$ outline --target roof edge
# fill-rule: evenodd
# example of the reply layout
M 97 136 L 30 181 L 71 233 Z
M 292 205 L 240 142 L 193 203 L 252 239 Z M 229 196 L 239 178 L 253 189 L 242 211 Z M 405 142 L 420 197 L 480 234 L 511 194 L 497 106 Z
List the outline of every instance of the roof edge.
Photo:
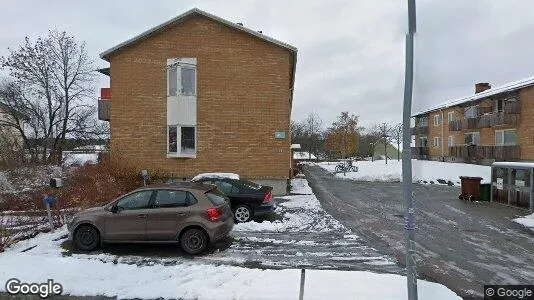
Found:
M 197 8 L 194 8 L 186 12 L 161 24 L 151 28 L 111 48 L 100 53 L 100 58 L 109 62 L 109 55 L 117 51 L 121 48 L 130 45 L 151 35 L 174 23 L 179 22 L 191 15 L 196 14 L 203 16 L 225 25 L 230 27 L 247 33 L 291 51 L 295 53 L 297 52 L 297 48 L 293 46 L 253 30 L 229 21 L 217 16 L 211 14 Z

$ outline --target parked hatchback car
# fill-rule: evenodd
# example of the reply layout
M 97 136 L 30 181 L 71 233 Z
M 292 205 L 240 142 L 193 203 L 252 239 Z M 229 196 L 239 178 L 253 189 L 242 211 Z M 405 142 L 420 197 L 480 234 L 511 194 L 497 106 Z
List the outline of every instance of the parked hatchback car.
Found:
M 232 210 L 234 214 L 234 218 L 236 222 L 246 222 L 251 220 L 256 217 L 261 217 L 275 209 L 275 204 L 273 200 L 272 187 L 268 186 L 259 185 L 248 180 L 238 179 L 234 176 L 221 176 L 214 173 L 208 173 L 207 175 L 201 174 L 195 177 L 192 181 L 212 184 L 216 185 L 223 193 L 227 195 L 230 200 Z
M 68 226 L 69 238 L 79 250 L 90 251 L 96 249 L 103 243 L 115 243 L 134 242 L 159 243 L 164 242 L 179 243 L 185 252 L 192 254 L 198 254 L 204 251 L 210 242 L 216 241 L 226 236 L 233 228 L 233 216 L 227 196 L 213 185 L 188 182 L 154 185 L 140 188 L 126 194 L 103 206 L 88 209 L 76 214 Z

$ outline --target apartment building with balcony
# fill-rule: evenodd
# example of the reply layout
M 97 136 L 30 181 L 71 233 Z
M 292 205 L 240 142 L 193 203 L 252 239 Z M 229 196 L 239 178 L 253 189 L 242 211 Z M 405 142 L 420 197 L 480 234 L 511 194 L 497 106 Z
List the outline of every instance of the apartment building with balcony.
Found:
M 412 129 L 412 134 L 415 138 L 415 147 L 411 147 L 413 158 L 483 164 L 487 165 L 497 161 L 534 161 L 534 76 L 498 87 L 492 88 L 489 83 L 476 83 L 475 88 L 475 94 L 445 103 L 414 114 L 415 125 Z

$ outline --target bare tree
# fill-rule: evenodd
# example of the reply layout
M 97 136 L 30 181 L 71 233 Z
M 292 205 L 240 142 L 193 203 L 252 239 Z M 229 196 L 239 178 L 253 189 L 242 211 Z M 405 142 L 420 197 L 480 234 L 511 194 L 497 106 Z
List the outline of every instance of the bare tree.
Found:
M 387 150 L 387 146 L 391 141 L 391 130 L 392 130 L 391 126 L 386 123 L 382 123 L 378 125 L 378 130 L 380 134 L 380 136 L 384 144 L 384 149 L 385 163 L 387 164 L 388 159 Z
M 105 126 L 98 123 L 95 117 L 95 106 L 86 104 L 93 92 L 94 74 L 93 64 L 87 54 L 85 43 L 79 43 L 65 32 L 50 31 L 48 35 L 33 42 L 27 37 L 24 43 L 16 50 L 10 49 L 9 55 L 0 59 L 1 66 L 7 69 L 14 80 L 7 92 L 10 97 L 0 97 L 0 103 L 17 122 L 6 123 L 2 125 L 13 127 L 20 131 L 27 147 L 31 147 L 36 151 L 41 151 L 43 160 L 57 162 L 61 160 L 67 137 L 75 138 L 95 134 L 101 134 Z M 31 140 L 36 141 L 36 145 L 32 145 Z
M 376 144 L 381 140 L 381 135 L 378 126 L 376 124 L 366 129 L 362 129 L 363 133 L 360 140 L 360 152 L 362 155 L 366 155 L 370 157 L 374 162 L 374 152 Z
M 309 154 L 309 159 L 311 159 L 312 152 L 316 156 L 318 155 L 318 151 L 321 137 L 322 133 L 322 120 L 318 114 L 314 112 L 311 113 L 308 113 L 306 119 L 304 123 L 304 130 L 307 141 L 306 144 L 306 149 Z
M 400 152 L 401 154 L 400 147 L 401 142 L 402 144 L 403 136 L 403 125 L 404 124 L 400 123 L 391 128 L 391 136 L 392 140 L 396 142 L 397 146 L 397 151 L 398 161 L 400 161 Z

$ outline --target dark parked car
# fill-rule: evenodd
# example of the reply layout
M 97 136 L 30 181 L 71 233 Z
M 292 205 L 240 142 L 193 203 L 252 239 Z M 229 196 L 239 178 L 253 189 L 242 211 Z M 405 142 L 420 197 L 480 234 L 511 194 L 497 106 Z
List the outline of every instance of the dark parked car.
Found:
M 253 182 L 246 180 L 227 177 L 220 177 L 201 176 L 201 177 L 192 179 L 196 182 L 208 183 L 216 185 L 221 191 L 227 195 L 231 202 L 232 211 L 233 211 L 236 222 L 246 222 L 251 220 L 256 217 L 260 217 L 274 210 L 275 206 L 272 193 L 272 187 L 259 185 Z
M 88 209 L 76 214 L 68 226 L 69 238 L 78 249 L 86 251 L 94 250 L 103 243 L 142 242 L 151 243 L 160 243 L 164 242 L 179 243 L 185 252 L 192 254 L 199 254 L 205 250 L 209 242 L 214 242 L 224 237 L 233 229 L 234 221 L 228 198 L 216 186 L 202 183 L 183 182 L 180 183 L 153 185 L 137 189 L 103 206 Z

